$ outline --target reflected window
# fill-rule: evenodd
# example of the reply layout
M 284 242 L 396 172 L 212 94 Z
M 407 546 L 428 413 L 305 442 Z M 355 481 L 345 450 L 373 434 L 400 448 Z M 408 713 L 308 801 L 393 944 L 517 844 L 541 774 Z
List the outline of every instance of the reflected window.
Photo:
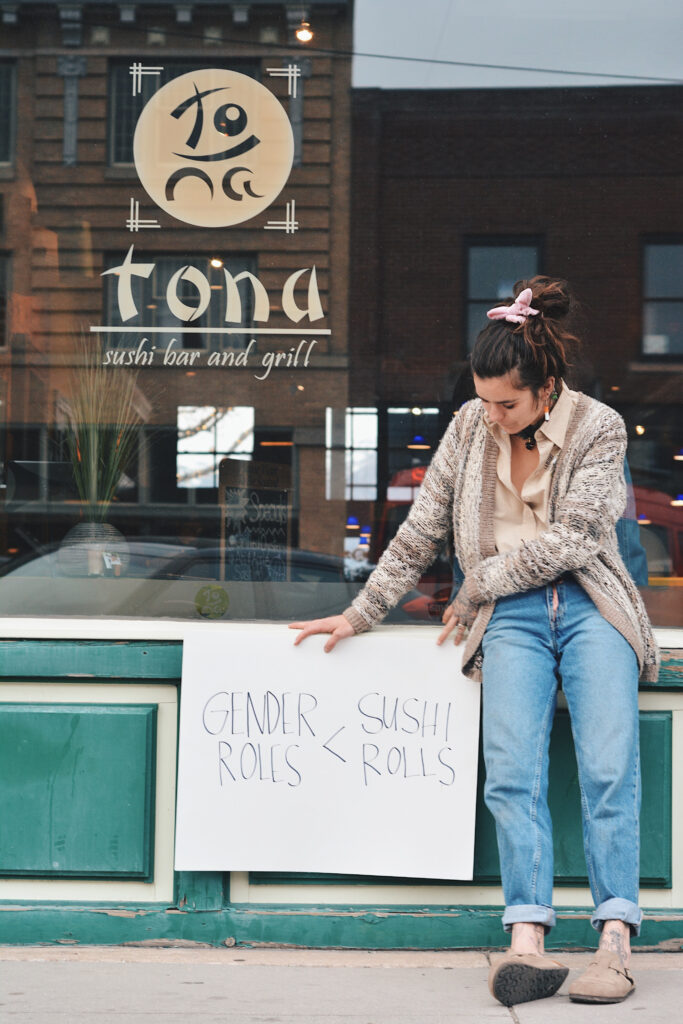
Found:
M 350 407 L 343 411 L 330 408 L 326 409 L 326 497 L 330 499 L 361 500 L 374 501 L 377 497 L 377 470 L 378 416 L 376 407 Z
M 441 433 L 439 407 L 417 407 L 390 407 L 387 411 L 388 455 L 388 475 L 387 498 L 389 502 L 412 503 L 423 481 L 425 471 L 438 445 Z
M 14 113 L 14 76 L 15 68 L 13 62 L 5 61 L 0 61 L 0 164 L 10 164 L 13 159 Z
M 642 352 L 644 356 L 681 356 L 683 352 L 683 241 L 662 243 L 649 243 L 644 245 L 643 317 Z
M 9 294 L 9 259 L 6 255 L 0 254 L 0 349 L 8 344 L 8 316 Z
M 108 125 L 109 129 L 108 150 L 110 165 L 133 165 L 133 141 L 136 123 L 145 104 L 160 87 L 181 75 L 202 69 L 223 66 L 258 79 L 258 66 L 253 62 L 235 60 L 226 65 L 219 60 L 209 61 L 198 59 L 175 60 L 161 57 L 157 60 L 151 59 L 145 63 L 151 68 L 161 68 L 158 74 L 150 72 L 141 75 L 140 90 L 137 95 L 133 95 L 131 70 L 132 58 L 124 60 L 111 62 L 109 68 L 109 110 Z
M 533 240 L 512 239 L 498 242 L 471 242 L 467 249 L 467 281 L 466 326 L 467 348 L 471 352 L 477 336 L 486 322 L 486 311 L 511 296 L 515 282 L 533 276 L 539 272 L 540 254 L 540 244 Z
M 250 256 L 225 258 L 218 252 L 205 255 L 183 255 L 165 256 L 142 252 L 133 256 L 133 263 L 155 265 L 148 277 L 133 275 L 129 281 L 137 315 L 124 323 L 119 310 L 117 273 L 103 276 L 105 323 L 113 328 L 104 344 L 108 349 L 138 347 L 140 343 L 139 331 L 156 332 L 156 337 L 145 344 L 145 350 L 156 344 L 155 363 L 161 363 L 170 343 L 175 338 L 166 361 L 172 362 L 174 353 L 182 349 L 206 349 L 228 351 L 246 348 L 248 332 L 253 320 L 257 284 L 247 275 L 257 276 L 256 258 Z M 126 254 L 111 254 L 106 259 L 107 269 L 121 267 Z M 136 326 L 135 332 L 116 332 L 116 327 Z M 233 329 L 240 333 L 225 333 L 226 328 Z M 189 317 L 184 321 L 178 314 Z
M 254 408 L 249 406 L 221 408 L 206 406 L 179 406 L 177 414 L 177 450 L 176 471 L 178 488 L 218 488 L 219 463 L 226 457 L 241 460 L 251 460 L 254 449 Z

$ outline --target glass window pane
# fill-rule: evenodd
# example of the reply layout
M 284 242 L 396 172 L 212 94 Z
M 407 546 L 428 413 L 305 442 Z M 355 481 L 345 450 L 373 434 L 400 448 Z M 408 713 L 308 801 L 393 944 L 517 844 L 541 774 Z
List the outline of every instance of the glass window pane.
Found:
M 179 454 L 177 458 L 177 487 L 184 488 L 217 487 L 216 457 L 209 454 Z
M 216 450 L 224 454 L 245 453 L 254 452 L 254 427 L 255 421 L 254 408 L 250 406 L 236 406 L 226 409 L 216 410 L 215 428 L 216 442 Z
M 647 355 L 678 355 L 683 354 L 683 301 L 675 302 L 660 301 L 656 303 L 646 303 L 644 309 L 643 353 Z
M 644 289 L 646 298 L 683 298 L 683 244 L 653 244 L 645 246 L 645 274 Z
M 353 485 L 372 485 L 376 484 L 377 476 L 377 455 L 376 451 L 360 451 L 356 450 L 351 453 L 352 457 L 351 468 Z
M 503 299 L 511 296 L 513 287 L 517 280 L 530 277 L 537 273 L 538 249 L 535 245 L 472 245 L 469 250 L 469 279 L 468 296 L 470 300 L 483 299 Z
M 567 326 L 580 336 L 568 384 L 600 398 L 625 418 L 638 529 L 643 534 L 636 561 L 652 586 L 639 579 L 657 625 L 683 622 L 683 492 L 679 362 L 683 359 L 683 233 L 674 199 L 680 160 L 671 130 L 678 113 L 677 89 L 631 84 L 628 90 L 568 84 L 536 88 L 530 77 L 514 93 L 492 81 L 484 88 L 354 88 L 348 61 L 332 82 L 328 56 L 308 50 L 303 76 L 292 85 L 279 61 L 290 61 L 284 35 L 252 59 L 228 57 L 226 66 L 246 76 L 217 107 L 208 93 L 179 112 L 183 152 L 162 153 L 158 162 L 198 177 L 197 207 L 183 220 L 144 187 L 132 150 L 139 115 L 181 73 L 194 79 L 229 53 L 250 53 L 265 25 L 254 15 L 226 26 L 198 12 L 186 32 L 173 5 L 156 3 L 153 23 L 83 25 L 82 42 L 58 61 L 45 47 L 49 23 L 62 39 L 56 5 L 9 4 L 0 59 L 0 614 L 180 616 L 201 619 L 337 613 L 350 601 L 339 567 L 363 546 L 348 517 L 369 530 L 372 562 L 404 520 L 453 412 L 471 394 L 468 355 L 490 309 L 510 296 L 515 281 L 538 273 L 566 273 L 584 316 Z M 267 155 L 256 109 L 236 109 L 257 84 L 262 102 L 273 100 L 295 145 L 277 192 L 260 213 L 231 220 L 258 197 L 253 158 Z M 336 39 L 351 38 L 355 4 L 326 1 L 328 27 Z M 449 588 L 449 554 L 425 571 L 419 588 L 432 596 Z M 230 610 L 219 596 L 197 603 L 196 579 L 240 583 L 230 588 Z M 152 120 L 148 137 L 168 136 L 169 112 Z M 143 53 L 127 56 L 124 38 L 142 40 Z M 199 216 L 202 191 L 212 206 L 210 224 Z M 133 276 L 120 273 L 132 245 Z M 338 89 L 347 90 L 348 105 L 333 102 Z
M 12 162 L 13 158 L 12 146 L 13 138 L 13 129 L 15 116 L 14 103 L 14 62 L 10 61 L 0 60 L 0 164 Z

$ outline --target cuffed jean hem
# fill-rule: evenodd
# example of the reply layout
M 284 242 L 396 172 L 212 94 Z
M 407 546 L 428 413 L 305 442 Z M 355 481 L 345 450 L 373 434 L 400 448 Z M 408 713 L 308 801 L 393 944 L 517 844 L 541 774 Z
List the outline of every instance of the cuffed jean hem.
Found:
M 516 923 L 536 923 L 544 925 L 546 933 L 555 925 L 556 919 L 555 911 L 551 907 L 543 905 L 512 905 L 505 908 L 502 920 L 504 931 L 512 932 L 512 925 Z
M 610 898 L 599 905 L 591 918 L 591 925 L 598 931 L 602 931 L 605 922 L 609 920 L 619 920 L 629 925 L 633 935 L 639 936 L 643 915 L 642 911 L 635 903 L 623 898 Z

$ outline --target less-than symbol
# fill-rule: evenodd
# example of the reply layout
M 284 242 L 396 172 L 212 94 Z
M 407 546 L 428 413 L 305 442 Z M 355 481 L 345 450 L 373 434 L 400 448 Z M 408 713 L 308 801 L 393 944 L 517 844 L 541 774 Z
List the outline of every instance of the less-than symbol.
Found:
M 344 763 L 346 763 L 346 759 L 340 754 L 327 745 L 347 727 L 342 726 L 323 744 L 323 748 L 327 750 L 336 757 Z

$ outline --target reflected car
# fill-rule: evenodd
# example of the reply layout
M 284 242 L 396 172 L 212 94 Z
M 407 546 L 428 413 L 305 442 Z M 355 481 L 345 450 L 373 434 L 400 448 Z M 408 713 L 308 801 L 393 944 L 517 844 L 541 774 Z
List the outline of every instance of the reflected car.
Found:
M 350 579 L 347 565 L 342 557 L 298 549 L 228 548 L 223 555 L 218 546 L 194 546 L 145 538 L 126 540 L 122 538 L 107 545 L 82 543 L 75 545 L 53 545 L 50 550 L 25 554 L 0 567 L 0 614 L 47 615 L 74 615 L 153 618 L 290 621 L 336 615 L 349 605 L 364 584 L 364 579 Z M 441 605 L 413 588 L 384 621 L 392 623 L 439 621 Z M 365 563 L 363 575 L 368 576 L 374 566 Z
M 332 555 L 292 548 L 288 552 L 265 548 L 228 548 L 223 555 L 220 548 L 184 552 L 148 580 L 137 596 L 147 609 L 136 613 L 177 618 L 219 618 L 225 620 L 274 620 L 289 621 L 322 617 L 338 614 L 349 605 L 364 584 L 364 579 L 349 579 L 345 559 Z M 438 621 L 440 614 L 432 600 L 412 589 L 387 616 L 386 622 Z M 364 575 L 369 575 L 373 567 L 369 564 Z

